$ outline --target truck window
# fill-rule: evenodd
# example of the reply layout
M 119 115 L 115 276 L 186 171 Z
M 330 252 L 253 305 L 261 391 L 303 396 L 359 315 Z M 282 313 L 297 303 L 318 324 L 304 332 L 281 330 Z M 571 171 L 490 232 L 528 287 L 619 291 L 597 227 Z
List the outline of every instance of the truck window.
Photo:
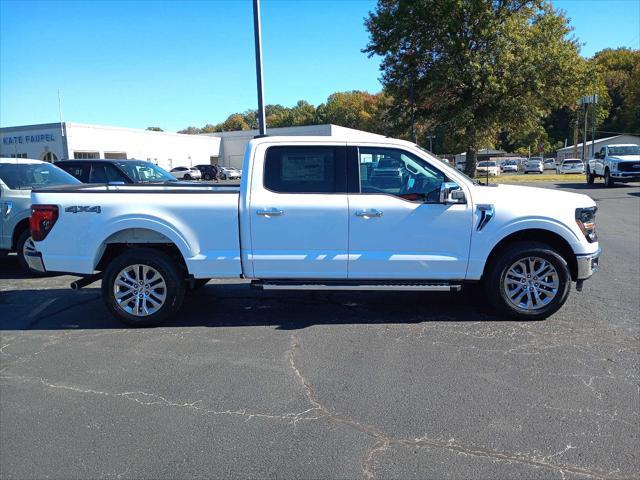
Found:
M 346 164 L 344 151 L 343 147 L 321 146 L 276 146 L 267 148 L 264 167 L 264 188 L 277 193 L 346 193 Z
M 372 147 L 372 148 L 358 148 L 360 183 L 360 192 L 393 195 L 409 201 L 428 202 L 438 203 L 440 188 L 445 179 L 445 175 L 420 158 L 408 152 L 396 149 Z

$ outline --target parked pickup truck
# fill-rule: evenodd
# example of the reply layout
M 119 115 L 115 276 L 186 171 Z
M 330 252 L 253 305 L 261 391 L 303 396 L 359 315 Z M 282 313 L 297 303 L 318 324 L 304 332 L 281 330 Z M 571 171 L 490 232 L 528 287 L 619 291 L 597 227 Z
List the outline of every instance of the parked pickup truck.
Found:
M 576 281 L 578 291 L 597 268 L 600 251 L 595 232 L 596 204 L 587 196 L 553 190 L 503 185 L 480 185 L 410 142 L 385 138 L 358 142 L 332 137 L 265 137 L 252 140 L 246 149 L 241 187 L 146 185 L 125 186 L 93 185 L 36 190 L 32 194 L 31 232 L 37 249 L 29 259 L 34 268 L 56 272 L 68 272 L 85 277 L 71 285 L 78 288 L 102 278 L 102 295 L 109 312 L 131 325 L 156 325 L 177 312 L 183 302 L 186 289 L 196 287 L 211 278 L 246 278 L 262 289 L 385 290 L 459 291 L 465 283 L 483 282 L 488 300 L 504 315 L 524 319 L 542 319 L 557 311 L 567 299 L 572 281 Z M 385 160 L 401 161 L 404 172 L 401 183 L 381 184 L 372 180 L 370 165 Z
M 593 184 L 596 177 L 602 177 L 604 180 L 605 187 L 612 187 L 615 182 L 623 182 L 640 181 L 640 145 L 628 144 L 614 144 L 602 147 L 600 151 L 595 153 L 594 158 L 588 161 L 586 172 L 586 179 L 588 184 Z

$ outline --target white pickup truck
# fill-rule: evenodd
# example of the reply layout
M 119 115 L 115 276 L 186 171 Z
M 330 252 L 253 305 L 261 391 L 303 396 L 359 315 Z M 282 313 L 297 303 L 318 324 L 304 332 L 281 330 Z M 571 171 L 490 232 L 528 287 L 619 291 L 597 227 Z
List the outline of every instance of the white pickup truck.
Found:
M 602 177 L 604 180 L 605 187 L 612 187 L 615 182 L 625 182 L 640 181 L 640 145 L 628 144 L 613 144 L 602 147 L 600 151 L 595 153 L 594 158 L 589 160 L 586 171 L 586 179 L 588 184 L 593 184 L 596 177 Z
M 33 268 L 85 276 L 71 285 L 77 289 L 101 278 L 104 302 L 111 313 L 130 325 L 156 325 L 179 310 L 187 288 L 194 288 L 212 278 L 245 278 L 263 289 L 388 290 L 458 291 L 468 282 L 484 282 L 487 298 L 504 316 L 528 319 L 543 319 L 558 310 L 566 300 L 573 280 L 578 286 L 597 269 L 600 250 L 595 233 L 595 202 L 587 196 L 538 188 L 478 184 L 410 142 L 385 138 L 361 141 L 331 137 L 265 137 L 252 140 L 246 150 L 240 187 L 137 185 L 133 186 L 83 185 L 32 191 L 31 231 L 37 250 L 28 258 Z M 391 164 L 399 167 L 391 170 L 379 167 Z

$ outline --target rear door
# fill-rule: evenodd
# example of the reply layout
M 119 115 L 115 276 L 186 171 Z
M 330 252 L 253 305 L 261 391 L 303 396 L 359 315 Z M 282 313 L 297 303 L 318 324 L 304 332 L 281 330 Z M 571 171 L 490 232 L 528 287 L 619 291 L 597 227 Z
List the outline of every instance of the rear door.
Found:
M 348 251 L 348 203 L 346 171 L 346 149 L 344 144 L 306 145 L 302 143 L 285 146 L 265 143 L 256 148 L 255 159 L 265 158 L 264 164 L 254 163 L 252 170 L 249 207 L 251 238 L 250 260 L 255 278 L 286 278 L 347 279 Z
M 359 184 L 357 193 L 349 194 L 349 279 L 392 279 L 457 280 L 465 278 L 469 253 L 472 224 L 472 208 L 468 199 L 466 204 L 444 204 L 440 202 L 440 189 L 443 183 L 450 180 L 437 167 L 409 151 L 397 148 L 350 146 L 350 156 L 357 156 Z M 378 170 L 392 162 L 401 166 L 398 179 L 382 182 Z
M 56 163 L 56 166 L 62 169 L 84 183 L 90 183 L 90 178 L 91 164 L 87 162 L 79 163 L 75 163 L 66 161 L 63 161 Z

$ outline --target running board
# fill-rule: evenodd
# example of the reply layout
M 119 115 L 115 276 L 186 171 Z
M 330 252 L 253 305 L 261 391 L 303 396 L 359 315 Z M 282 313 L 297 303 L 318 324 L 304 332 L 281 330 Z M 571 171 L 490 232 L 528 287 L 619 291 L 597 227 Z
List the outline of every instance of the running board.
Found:
M 336 282 L 304 281 L 254 281 L 251 283 L 252 287 L 267 290 L 314 290 L 357 291 L 423 291 L 446 292 L 459 292 L 462 288 L 462 284 L 426 282 L 381 282 L 377 283 L 369 282 L 365 283 L 355 282 Z

